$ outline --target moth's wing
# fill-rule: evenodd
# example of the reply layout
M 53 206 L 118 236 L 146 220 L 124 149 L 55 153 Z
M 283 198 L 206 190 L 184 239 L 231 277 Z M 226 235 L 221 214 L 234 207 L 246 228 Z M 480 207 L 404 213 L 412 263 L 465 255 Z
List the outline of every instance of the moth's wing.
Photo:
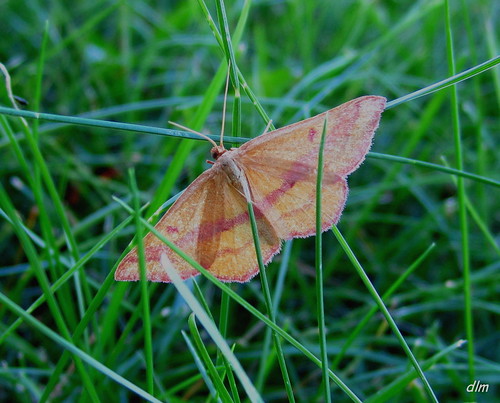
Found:
M 258 266 L 250 221 L 249 219 L 247 203 L 241 191 L 236 188 L 226 179 L 221 192 L 223 196 L 223 206 L 219 207 L 223 213 L 217 214 L 215 219 L 207 220 L 204 224 L 210 233 L 219 238 L 218 248 L 211 249 L 212 253 L 204 265 L 209 271 L 222 281 L 233 282 L 246 282 L 258 273 Z M 279 252 L 281 245 L 281 241 L 272 224 L 258 207 L 254 207 L 255 216 L 262 255 L 265 265 L 269 262 L 273 256 Z M 209 249 L 204 245 L 205 239 L 200 236 L 199 243 L 204 250 Z M 225 177 L 225 173 L 221 173 L 220 177 Z
M 201 227 L 206 209 L 206 204 L 210 202 L 210 195 L 217 194 L 216 181 L 213 170 L 209 169 L 200 175 L 184 192 L 163 216 L 155 226 L 156 229 L 190 256 L 196 259 L 196 236 L 185 237 L 194 230 Z M 177 270 L 181 278 L 185 279 L 199 273 L 158 238 L 151 231 L 143 239 L 145 250 L 147 273 L 148 280 L 167 282 L 171 281 L 167 273 L 160 263 L 160 256 L 164 251 Z M 137 247 L 134 247 L 120 262 L 115 273 L 115 279 L 122 281 L 139 281 L 139 273 Z
M 187 254 L 220 279 L 224 281 L 247 281 L 256 274 L 258 270 L 252 236 L 244 197 L 230 184 L 226 174 L 216 165 L 197 178 L 186 190 L 154 227 Z M 144 239 L 148 281 L 171 282 L 165 269 L 160 263 L 160 256 L 164 252 L 183 280 L 200 273 L 196 270 L 152 233 L 148 233 Z M 279 251 L 280 241 L 269 221 L 257 211 L 257 221 L 264 258 L 268 260 Z M 138 257 L 136 247 L 126 255 L 119 265 L 115 274 L 115 280 L 135 281 L 139 279 Z
M 322 227 L 324 231 L 338 221 L 344 206 L 348 191 L 346 176 L 355 170 L 362 162 L 371 145 L 374 132 L 378 126 L 380 118 L 386 102 L 385 98 L 376 96 L 366 96 L 355 99 L 319 115 L 262 135 L 245 144 L 238 149 L 235 158 L 245 171 L 255 205 L 264 213 L 273 224 L 282 239 L 309 236 L 315 234 L 315 205 L 316 183 L 319 147 L 325 118 L 327 118 L 327 124 L 324 153 L 324 174 L 322 186 Z

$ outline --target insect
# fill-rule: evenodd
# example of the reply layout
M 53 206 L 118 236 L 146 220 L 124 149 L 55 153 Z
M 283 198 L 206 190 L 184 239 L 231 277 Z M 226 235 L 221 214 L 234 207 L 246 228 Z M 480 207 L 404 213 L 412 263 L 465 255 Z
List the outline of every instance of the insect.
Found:
M 322 203 L 322 230 L 325 231 L 338 221 L 346 201 L 348 190 L 346 179 L 363 161 L 371 145 L 373 136 L 385 107 L 386 99 L 379 96 L 362 96 L 316 116 L 259 136 L 235 149 L 226 150 L 222 143 L 214 145 L 210 152 L 216 161 L 190 185 L 155 226 L 157 230 L 219 279 L 226 282 L 247 282 L 259 272 L 247 205 L 247 197 L 250 197 L 254 209 L 264 264 L 268 263 L 280 250 L 282 241 L 300 237 L 307 237 L 316 234 L 315 199 L 319 147 L 325 118 L 327 120 L 323 162 Z M 151 232 L 144 237 L 144 242 L 148 281 L 171 282 L 160 260 L 160 256 L 165 253 L 182 280 L 200 274 Z M 137 249 L 133 248 L 120 262 L 115 273 L 115 279 L 122 281 L 139 281 L 139 273 Z

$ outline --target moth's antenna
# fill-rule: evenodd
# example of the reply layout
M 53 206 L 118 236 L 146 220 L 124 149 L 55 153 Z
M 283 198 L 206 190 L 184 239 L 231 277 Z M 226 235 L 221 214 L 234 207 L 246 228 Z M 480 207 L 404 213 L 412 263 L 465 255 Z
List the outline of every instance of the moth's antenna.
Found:
M 223 137 L 225 125 L 226 105 L 227 97 L 229 82 L 231 63 L 229 60 L 228 65 L 228 69 L 226 81 L 224 98 L 223 107 L 223 112 L 221 129 L 220 142 L 220 146 L 223 146 Z
M 200 136 L 201 137 L 207 140 L 216 147 L 217 147 L 217 145 L 214 140 L 204 134 L 191 129 L 184 126 L 180 124 L 170 121 L 167 122 L 172 125 L 187 131 Z

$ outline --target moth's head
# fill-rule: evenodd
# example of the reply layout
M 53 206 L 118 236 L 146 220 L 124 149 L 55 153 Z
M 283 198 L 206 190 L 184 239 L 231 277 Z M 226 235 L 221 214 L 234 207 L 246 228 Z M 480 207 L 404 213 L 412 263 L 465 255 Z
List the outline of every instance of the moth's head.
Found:
M 225 149 L 223 145 L 217 145 L 213 147 L 212 148 L 210 152 L 211 152 L 211 156 L 216 160 L 222 156 L 227 150 Z

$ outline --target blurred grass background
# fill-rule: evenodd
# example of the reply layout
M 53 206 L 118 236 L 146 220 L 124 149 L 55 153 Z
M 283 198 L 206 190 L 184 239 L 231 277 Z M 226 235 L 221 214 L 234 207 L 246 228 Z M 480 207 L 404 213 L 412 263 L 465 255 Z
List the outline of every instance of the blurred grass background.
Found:
M 151 202 L 149 213 L 183 189 L 207 167 L 209 143 L 92 127 L 30 120 L 26 130 L 19 119 L 0 114 L 0 170 L 3 192 L 0 198 L 0 292 L 25 310 L 41 295 L 50 296 L 47 287 L 76 265 L 81 276 L 72 277 L 32 314 L 35 319 L 67 340 L 81 325 L 81 334 L 70 342 L 107 369 L 74 358 L 61 360 L 63 348 L 32 322 L 9 328 L 20 315 L 1 302 L 0 401 L 114 401 L 134 399 L 130 386 L 112 376 L 117 373 L 160 400 L 207 400 L 211 390 L 203 380 L 207 375 L 192 356 L 202 353 L 185 341 L 196 337 L 196 330 L 188 324 L 189 311 L 173 285 L 149 285 L 153 370 L 148 365 L 139 284 L 116 284 L 109 280 L 111 270 L 136 231 L 129 213 L 112 200 L 113 195 L 130 200 L 127 169 L 135 167 L 141 203 Z M 497 186 L 466 179 L 468 227 L 461 226 L 456 177 L 439 171 L 371 157 L 349 178 L 350 196 L 338 227 L 380 294 L 386 292 L 429 247 L 434 246 L 385 303 L 420 364 L 446 350 L 425 372 L 437 398 L 442 401 L 488 401 L 498 392 L 499 294 L 499 130 L 500 82 L 497 67 L 457 85 L 464 170 L 497 181 Z M 0 60 L 10 71 L 13 93 L 29 101 L 28 110 L 138 124 L 164 128 L 169 120 L 210 133 L 218 133 L 221 125 L 225 58 L 197 1 L 86 1 L 74 2 L 1 1 Z M 339 1 L 226 1 L 229 31 L 234 35 L 240 20 L 241 38 L 234 47 L 236 63 L 248 85 L 277 128 L 308 117 L 363 94 L 378 94 L 393 100 L 449 77 L 445 2 L 424 0 L 415 2 Z M 377 312 L 366 324 L 345 351 L 345 343 L 374 303 L 334 236 L 329 231 L 323 236 L 325 316 L 330 367 L 361 400 L 415 402 L 430 399 L 416 376 L 401 380 L 412 368 L 385 321 Z M 452 92 L 448 89 L 398 105 L 384 112 L 372 151 L 457 167 Z M 314 264 L 314 238 L 295 240 L 267 268 L 279 326 L 319 357 Z M 226 339 L 265 402 L 287 399 L 279 366 L 264 323 L 237 304 L 221 300 L 221 291 L 200 276 L 195 279 L 216 324 L 229 305 Z M 457 73 L 498 56 L 499 4 L 492 1 L 451 1 L 450 16 Z M 321 400 L 321 369 L 288 343 L 282 344 L 295 398 L 300 401 Z M 242 92 L 241 136 L 254 137 L 262 132 L 266 124 L 246 95 Z M 259 310 L 266 312 L 258 279 L 230 286 L 233 290 Z M 467 347 L 454 344 L 469 337 L 465 290 L 471 289 L 473 336 Z M 491 385 L 487 394 L 473 396 L 465 390 L 474 379 Z M 199 325 L 201 339 L 212 359 L 218 357 L 215 345 Z M 348 401 L 349 397 L 332 383 L 333 401 Z M 11 107 L 3 81 L 0 92 L 0 105 Z M 216 5 L 207 1 L 206 6 L 217 22 Z M 471 276 L 464 275 L 464 255 L 470 264 Z M 122 231 L 111 233 L 125 218 L 130 218 Z M 228 112 L 227 135 L 231 134 L 233 118 Z M 47 26 L 45 54 L 40 55 Z M 235 99 L 229 90 L 229 113 Z M 242 400 L 246 395 L 237 380 Z

